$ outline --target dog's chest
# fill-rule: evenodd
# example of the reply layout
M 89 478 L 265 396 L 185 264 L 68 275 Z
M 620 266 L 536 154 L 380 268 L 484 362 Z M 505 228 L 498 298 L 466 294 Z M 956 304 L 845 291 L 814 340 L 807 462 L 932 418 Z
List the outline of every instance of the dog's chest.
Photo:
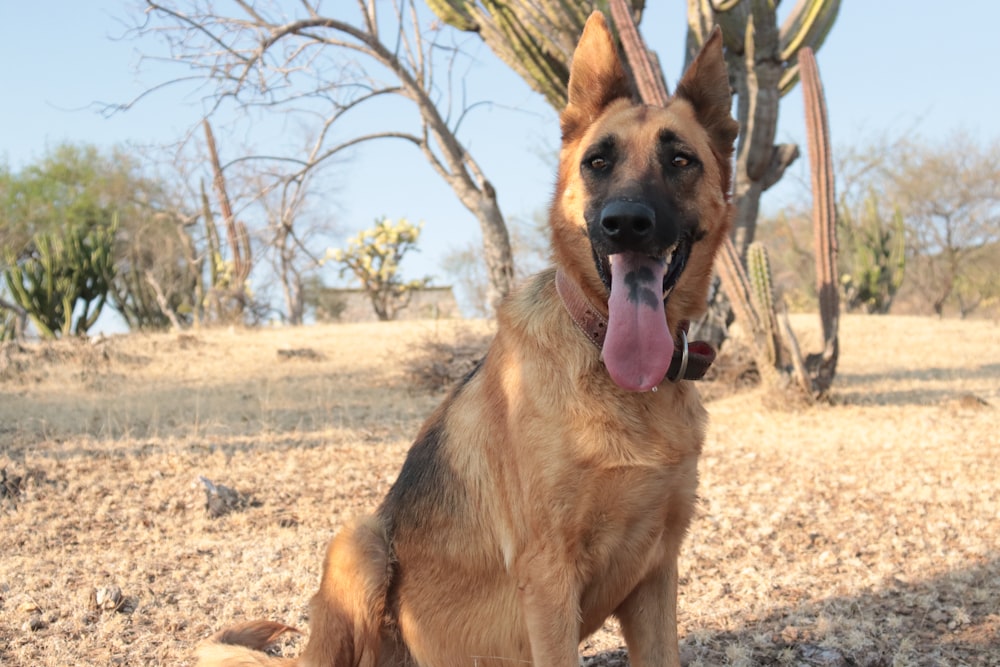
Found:
M 635 568 L 647 557 L 646 552 L 658 544 L 664 532 L 673 529 L 679 521 L 686 524 L 694 504 L 697 484 L 696 457 L 691 457 L 671 466 L 623 465 L 603 469 L 589 476 L 591 489 L 580 488 L 575 511 L 565 518 L 567 534 L 582 536 L 577 547 L 581 561 L 593 563 L 595 568 L 614 567 L 616 563 Z
M 570 545 L 580 578 L 580 608 L 585 626 L 600 622 L 620 604 L 628 593 L 653 569 L 661 566 L 674 553 L 693 513 L 697 481 L 696 459 L 692 457 L 680 464 L 666 468 L 633 467 L 616 469 L 604 475 L 602 485 L 586 496 L 589 506 L 577 519 L 579 542 Z M 567 534 L 571 536 L 575 532 L 571 527 Z

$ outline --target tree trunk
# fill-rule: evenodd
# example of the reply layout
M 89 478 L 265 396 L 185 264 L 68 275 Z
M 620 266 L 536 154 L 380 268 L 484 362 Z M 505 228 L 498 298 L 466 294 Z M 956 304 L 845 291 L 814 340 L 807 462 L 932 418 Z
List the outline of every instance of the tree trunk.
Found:
M 513 255 L 508 231 L 502 214 L 497 203 L 495 191 L 489 182 L 484 182 L 479 195 L 479 208 L 474 212 L 479 221 L 483 239 L 484 258 L 489 278 L 487 297 L 490 305 L 494 311 L 504 297 L 512 291 L 514 279 L 514 268 Z
M 278 258 L 278 272 L 286 307 L 286 320 L 289 325 L 298 326 L 303 324 L 304 316 L 304 292 L 301 275 L 294 265 L 295 255 L 294 250 L 289 247 L 289 237 L 291 233 L 291 222 L 280 223 L 273 242 Z

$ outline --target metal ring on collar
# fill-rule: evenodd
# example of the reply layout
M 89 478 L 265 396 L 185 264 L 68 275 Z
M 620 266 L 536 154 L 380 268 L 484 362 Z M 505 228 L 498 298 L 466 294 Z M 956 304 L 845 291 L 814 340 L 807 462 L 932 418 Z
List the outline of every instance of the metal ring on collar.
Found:
M 689 356 L 689 352 L 688 339 L 685 331 L 682 328 L 680 332 L 681 334 L 683 347 L 681 361 L 675 381 L 679 381 L 685 379 L 685 376 L 688 364 Z

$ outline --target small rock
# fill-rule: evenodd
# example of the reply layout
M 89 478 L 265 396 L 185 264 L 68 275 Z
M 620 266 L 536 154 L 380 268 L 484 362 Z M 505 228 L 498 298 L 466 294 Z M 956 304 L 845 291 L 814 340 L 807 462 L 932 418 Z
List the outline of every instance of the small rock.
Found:
M 92 594 L 91 599 L 91 608 L 102 611 L 116 611 L 120 609 L 122 605 L 123 597 L 120 587 L 112 585 L 113 586 L 97 588 Z
M 819 667 L 846 667 L 848 663 L 844 656 L 837 650 L 811 645 L 802 645 L 800 649 L 803 658 L 808 661 L 807 664 Z
M 31 614 L 37 614 L 41 612 L 40 607 L 33 601 L 29 600 L 20 604 L 19 609 L 22 613 Z
M 217 518 L 236 510 L 240 510 L 246 507 L 248 503 L 246 496 L 231 488 L 220 484 L 216 484 L 203 476 L 199 476 L 199 479 L 205 487 L 206 493 L 206 510 L 211 518 Z
M 302 360 L 318 361 L 324 359 L 324 355 L 321 353 L 309 348 L 302 348 L 298 349 L 280 349 L 276 352 L 280 360 L 286 360 L 299 359 Z
M 32 632 L 44 629 L 48 626 L 47 622 L 38 614 L 34 615 L 22 624 L 22 630 L 28 632 Z

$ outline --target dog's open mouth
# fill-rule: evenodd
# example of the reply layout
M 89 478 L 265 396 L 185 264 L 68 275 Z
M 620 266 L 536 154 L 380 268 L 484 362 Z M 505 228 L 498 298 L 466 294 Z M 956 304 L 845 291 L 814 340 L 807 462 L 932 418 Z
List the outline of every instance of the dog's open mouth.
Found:
M 609 289 L 608 309 L 609 313 L 607 333 L 602 350 L 604 362 L 613 380 L 622 388 L 633 391 L 646 391 L 660 384 L 668 371 L 674 351 L 674 343 L 665 312 L 665 303 L 683 272 L 691 249 L 691 237 L 683 236 L 665 257 L 652 257 L 640 252 L 622 252 L 603 257 L 599 263 L 602 278 Z

